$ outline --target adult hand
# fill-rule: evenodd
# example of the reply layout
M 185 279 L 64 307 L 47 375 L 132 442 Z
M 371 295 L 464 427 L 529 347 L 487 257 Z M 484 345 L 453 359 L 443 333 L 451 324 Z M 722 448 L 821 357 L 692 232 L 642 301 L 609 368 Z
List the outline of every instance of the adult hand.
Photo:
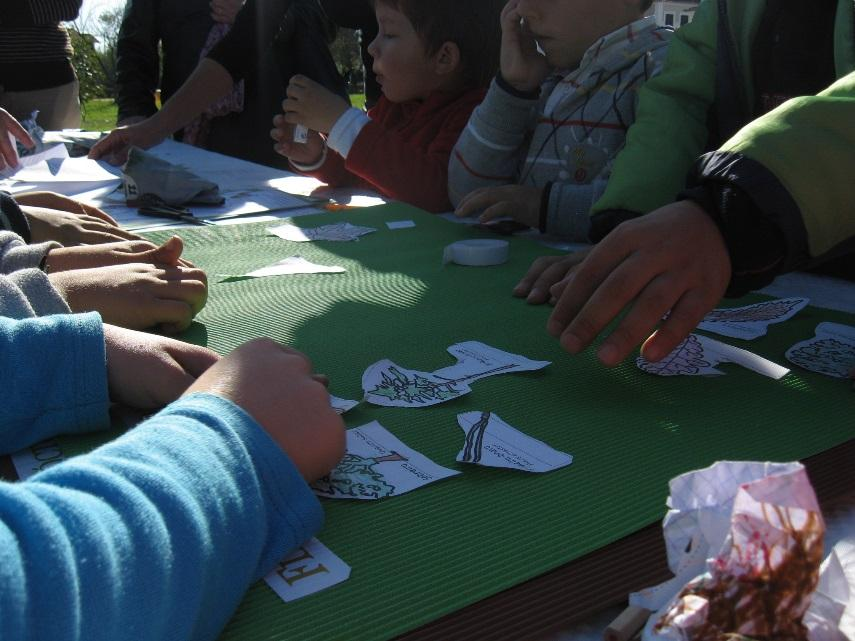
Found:
M 554 288 L 560 285 L 585 258 L 590 250 L 586 249 L 561 256 L 542 256 L 536 259 L 522 279 L 515 287 L 513 291 L 514 296 L 526 299 L 529 304 L 541 304 L 547 301 L 554 304 L 563 289 L 559 290 Z
M 158 267 L 146 264 L 129 264 L 67 271 L 49 274 L 48 278 L 74 312 L 98 311 L 105 322 L 132 329 L 145 329 L 157 326 L 166 333 L 177 333 L 187 328 L 195 315 L 204 307 L 207 296 L 207 280 L 203 270 L 180 267 Z
M 502 37 L 500 59 L 500 68 L 503 79 L 514 88 L 522 92 L 531 92 L 539 88 L 549 72 L 549 66 L 545 57 L 538 51 L 535 39 L 520 21 L 522 17 L 519 11 L 520 0 L 510 0 L 502 11 L 501 18 Z
M 219 360 L 219 356 L 212 350 L 164 337 L 104 324 L 108 382 L 111 399 L 139 409 L 153 409 L 162 407 L 176 399 L 204 372 Z
M 282 104 L 285 122 L 295 125 L 303 125 L 317 132 L 328 134 L 338 119 L 350 106 L 344 99 L 330 91 L 318 83 L 302 75 L 295 75 L 291 79 L 286 92 L 286 98 Z
M 210 4 L 211 14 L 211 18 L 216 22 L 229 25 L 233 24 L 238 13 L 244 4 L 245 0 L 211 0 Z
M 31 149 L 35 146 L 35 143 L 27 132 L 14 117 L 5 110 L 0 107 L 0 170 L 4 170 L 8 167 L 14 168 L 18 166 L 18 155 L 13 142 L 10 140 L 9 133 L 14 138 L 23 144 L 26 148 Z
M 510 217 L 519 222 L 534 228 L 539 227 L 539 214 L 542 189 L 537 187 L 518 185 L 503 185 L 503 186 L 479 188 L 466 195 L 457 206 L 455 213 L 458 217 L 466 217 L 477 211 L 484 209 L 483 213 L 479 217 L 479 222 L 484 223 L 500 217 Z
M 50 209 L 94 217 L 118 228 L 118 223 L 105 212 L 97 207 L 83 203 L 72 198 L 56 193 L 39 191 L 15 195 L 15 199 L 19 205 Z
M 194 267 L 192 263 L 180 258 L 183 251 L 183 242 L 180 237 L 174 236 L 159 246 L 147 241 L 129 241 L 50 249 L 45 264 L 46 272 L 53 273 L 77 269 L 84 269 L 131 263 L 147 263 L 155 265 Z
M 293 142 L 294 125 L 287 124 L 284 115 L 276 115 L 273 120 L 274 127 L 270 132 L 271 138 L 275 141 L 274 150 L 295 163 L 303 165 L 316 165 L 320 160 L 324 150 L 325 142 L 317 131 L 309 130 L 306 143 Z
M 96 244 L 127 240 L 143 240 L 140 236 L 116 226 L 112 223 L 106 222 L 102 218 L 85 214 L 78 214 L 57 210 L 26 206 L 20 207 L 26 216 L 30 227 L 31 239 L 32 243 L 54 241 L 66 246 L 71 246 L 85 244 Z
M 701 207 L 689 200 L 669 205 L 649 214 L 621 224 L 596 246 L 570 276 L 548 322 L 548 333 L 559 338 L 563 348 L 573 354 L 583 351 L 625 307 L 632 303 L 630 310 L 599 348 L 597 357 L 607 366 L 617 365 L 643 340 L 642 355 L 651 362 L 665 357 L 688 335 L 723 296 L 731 276 L 730 258 L 723 238 L 714 222 Z M 664 315 L 670 311 L 668 318 L 654 331 Z
M 158 131 L 152 124 L 152 119 L 148 118 L 140 123 L 115 129 L 109 134 L 97 142 L 89 152 L 88 157 L 92 159 L 102 159 L 114 165 L 121 165 L 126 163 L 130 147 L 134 146 L 144 150 L 156 145 L 163 141 L 169 133 Z
M 245 344 L 221 360 L 204 374 L 186 391 L 185 395 L 200 392 L 218 395 L 239 405 L 257 421 L 290 458 L 307 481 L 314 481 L 327 473 L 343 458 L 345 442 L 342 419 L 332 410 L 326 389 L 312 374 L 311 362 L 304 355 L 268 339 L 258 339 Z

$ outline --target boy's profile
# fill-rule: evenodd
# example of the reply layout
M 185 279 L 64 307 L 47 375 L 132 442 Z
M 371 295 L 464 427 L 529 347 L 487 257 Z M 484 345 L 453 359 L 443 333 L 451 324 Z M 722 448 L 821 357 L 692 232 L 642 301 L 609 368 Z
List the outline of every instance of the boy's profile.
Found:
M 485 87 L 497 68 L 499 45 L 499 14 L 502 0 L 482 0 L 476 3 L 463 3 L 452 0 L 376 0 L 375 9 L 380 31 L 367 50 L 373 58 L 373 70 L 383 90 L 377 105 L 366 114 L 315 83 L 302 76 L 292 78 L 283 107 L 284 114 L 276 117 L 271 135 L 277 141 L 276 150 L 290 159 L 295 168 L 335 186 L 366 186 L 392 198 L 405 201 L 433 212 L 450 210 L 447 192 L 448 157 L 473 108 L 483 97 Z M 307 126 L 311 131 L 306 143 L 293 143 L 293 125 Z
M 501 70 L 453 150 L 449 171 L 449 195 L 460 217 L 483 209 L 482 222 L 507 215 L 522 223 L 558 236 L 587 242 L 590 208 L 606 188 L 614 158 L 623 146 L 627 130 L 634 121 L 638 87 L 661 69 L 671 32 L 657 27 L 653 17 L 643 17 L 652 0 L 509 0 L 502 13 Z

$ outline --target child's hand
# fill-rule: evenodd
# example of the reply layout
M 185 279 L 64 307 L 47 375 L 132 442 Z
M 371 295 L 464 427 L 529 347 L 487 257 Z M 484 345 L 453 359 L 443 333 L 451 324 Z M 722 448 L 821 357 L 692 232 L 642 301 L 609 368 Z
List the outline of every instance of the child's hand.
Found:
M 273 120 L 274 127 L 270 132 L 271 138 L 275 141 L 274 150 L 296 164 L 312 166 L 320 162 L 326 143 L 317 131 L 309 130 L 306 143 L 295 143 L 293 139 L 294 126 L 287 123 L 284 115 L 276 115 Z
M 94 216 L 38 207 L 22 206 L 22 212 L 26 215 L 30 228 L 32 243 L 44 242 L 52 240 L 66 246 L 106 243 L 125 240 L 143 240 L 140 236 L 127 231 L 98 217 Z
M 503 10 L 501 16 L 502 38 L 500 61 L 501 74 L 505 81 L 520 92 L 531 92 L 539 88 L 549 72 L 549 66 L 544 55 L 538 52 L 535 39 L 520 22 L 521 16 L 518 10 L 519 0 L 510 0 Z
M 131 263 L 147 263 L 155 265 L 194 267 L 192 263 L 180 258 L 183 251 L 183 243 L 180 237 L 173 236 L 159 247 L 147 241 L 125 241 L 95 245 L 56 248 L 49 251 L 46 262 L 46 271 L 53 273 L 77 269 L 84 269 Z
M 723 238 L 714 221 L 695 203 L 682 201 L 621 224 L 593 249 L 567 280 L 548 323 L 548 332 L 559 339 L 563 348 L 573 354 L 581 352 L 631 302 L 631 310 L 600 346 L 597 357 L 607 366 L 616 366 L 643 340 L 642 353 L 647 360 L 655 362 L 667 356 L 720 300 L 730 280 L 731 268 L 729 254 Z M 670 311 L 668 319 L 660 324 L 663 315 Z
M 330 131 L 339 118 L 350 106 L 346 101 L 319 84 L 304 76 L 296 75 L 292 77 L 286 92 L 287 97 L 282 104 L 285 122 L 294 125 L 301 124 L 312 130 L 326 134 Z
M 7 166 L 13 168 L 18 166 L 17 159 L 17 152 L 14 145 L 10 140 L 9 136 L 10 134 L 27 148 L 31 149 L 36 145 L 28 133 L 14 117 L 5 110 L 0 107 L 0 170 L 4 170 Z
M 15 200 L 21 206 L 27 206 L 61 211 L 98 218 L 112 226 L 119 227 L 118 223 L 104 211 L 96 207 L 54 192 L 44 191 L 38 191 L 15 195 Z
M 218 395 L 239 405 L 261 425 L 289 457 L 307 481 L 313 481 L 328 473 L 339 461 L 344 453 L 345 439 L 342 419 L 330 408 L 329 396 L 323 384 L 313 375 L 310 361 L 301 353 L 283 346 L 269 339 L 257 339 L 239 347 L 207 371 L 186 391 L 185 395 L 200 392 Z
M 199 376 L 219 360 L 219 356 L 212 350 L 164 337 L 104 324 L 104 333 L 106 350 L 108 382 L 111 400 L 141 409 L 154 409 L 162 407 L 178 398 Z
M 484 210 L 478 219 L 482 224 L 499 217 L 510 217 L 519 222 L 534 228 L 539 227 L 539 212 L 542 189 L 533 186 L 513 185 L 505 185 L 497 187 L 487 187 L 474 190 L 465 196 L 458 205 L 454 214 L 459 217 L 466 217 L 479 210 Z
M 563 289 L 562 283 L 565 283 L 574 270 L 585 258 L 591 249 L 586 249 L 563 256 L 541 256 L 535 260 L 523 278 L 515 287 L 513 291 L 514 296 L 524 298 L 530 304 L 555 303 Z
M 175 333 L 185 330 L 190 324 L 194 316 L 204 307 L 207 296 L 207 280 L 203 270 L 180 267 L 158 267 L 146 264 L 130 264 L 88 269 L 81 269 L 49 274 L 48 278 L 66 301 L 73 312 L 98 311 L 105 322 L 132 329 L 145 329 L 158 326 L 166 333 Z

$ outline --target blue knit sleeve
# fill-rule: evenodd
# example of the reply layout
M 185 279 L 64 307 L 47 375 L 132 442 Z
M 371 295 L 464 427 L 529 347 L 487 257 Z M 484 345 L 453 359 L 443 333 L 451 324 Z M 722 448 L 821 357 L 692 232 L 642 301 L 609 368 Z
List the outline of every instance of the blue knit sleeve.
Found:
M 0 636 L 4 641 L 107 640 L 215 639 L 252 582 L 269 572 L 279 560 L 318 530 L 323 520 L 320 505 L 290 460 L 251 417 L 235 405 L 218 397 L 199 394 L 181 399 L 111 444 L 53 467 L 19 484 L 0 484 Z
M 57 315 L 16 320 L 0 316 L 0 363 L 4 392 L 0 408 L 0 453 L 9 453 L 58 434 L 103 429 L 109 426 L 109 404 L 102 323 L 97 313 Z

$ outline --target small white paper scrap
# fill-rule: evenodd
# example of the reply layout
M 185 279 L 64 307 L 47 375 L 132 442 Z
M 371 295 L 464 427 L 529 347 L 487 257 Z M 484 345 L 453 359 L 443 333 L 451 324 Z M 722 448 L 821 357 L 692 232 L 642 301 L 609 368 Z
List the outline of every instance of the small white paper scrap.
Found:
M 256 278 L 281 275 L 311 274 L 322 273 L 341 273 L 346 271 L 345 268 L 338 266 L 328 266 L 315 264 L 299 256 L 292 256 L 279 261 L 267 267 L 262 268 L 246 274 L 245 276 Z
M 301 546 L 278 564 L 276 569 L 265 577 L 265 582 L 287 603 L 321 591 L 347 580 L 351 573 L 351 568 L 318 540 L 313 538 Z
M 337 413 L 341 415 L 356 407 L 359 403 L 358 401 L 343 399 L 330 394 L 330 402 L 331 406 Z
M 847 378 L 855 366 L 855 327 L 835 323 L 823 322 L 817 326 L 814 338 L 796 344 L 786 352 L 786 356 L 789 361 L 805 369 L 836 378 Z
M 728 345 L 707 337 L 691 333 L 674 351 L 659 362 L 653 363 L 648 361 L 641 356 L 637 357 L 637 366 L 645 372 L 661 376 L 691 375 L 696 376 L 710 376 L 725 375 L 722 371 L 714 367 L 723 362 L 735 363 L 765 376 L 778 380 L 791 371 L 749 351 Z
M 737 339 L 751 340 L 766 335 L 769 325 L 786 321 L 808 305 L 810 299 L 804 298 L 790 298 L 769 301 L 741 307 L 716 309 L 706 315 L 697 328 Z
M 386 226 L 391 230 L 396 230 L 412 228 L 416 226 L 415 222 L 411 220 L 404 220 L 400 221 L 394 221 L 386 222 Z
M 460 472 L 439 466 L 423 455 L 408 447 L 388 431 L 377 421 L 346 431 L 346 455 L 330 474 L 311 484 L 313 491 L 319 496 L 337 499 L 373 500 L 400 495 L 436 481 L 456 475 Z
M 406 369 L 387 359 L 375 363 L 364 371 L 362 382 L 366 400 L 376 405 L 395 407 L 427 407 L 448 401 L 471 392 L 469 383 L 493 375 L 541 369 L 549 365 L 550 361 L 534 361 L 521 356 L 497 349 L 476 341 L 468 341 L 450 346 L 447 350 L 459 360 L 455 365 L 430 373 Z
M 457 456 L 457 461 L 492 467 L 516 469 L 528 472 L 545 473 L 570 465 L 573 461 L 573 456 L 556 450 L 546 444 L 523 433 L 506 423 L 498 416 L 489 412 L 469 412 L 458 415 L 457 420 L 465 435 L 464 447 Z
M 293 133 L 293 142 L 300 144 L 306 144 L 308 140 L 308 134 L 309 130 L 307 126 L 299 124 L 295 126 Z
M 66 456 L 59 443 L 56 439 L 48 439 L 11 455 L 11 459 L 20 480 L 25 480 L 37 473 L 66 460 Z
M 269 232 L 285 240 L 296 242 L 327 241 L 347 242 L 357 240 L 362 236 L 373 232 L 377 230 L 371 227 L 357 226 L 345 222 L 311 228 L 302 228 L 289 224 L 282 225 L 268 229 Z

